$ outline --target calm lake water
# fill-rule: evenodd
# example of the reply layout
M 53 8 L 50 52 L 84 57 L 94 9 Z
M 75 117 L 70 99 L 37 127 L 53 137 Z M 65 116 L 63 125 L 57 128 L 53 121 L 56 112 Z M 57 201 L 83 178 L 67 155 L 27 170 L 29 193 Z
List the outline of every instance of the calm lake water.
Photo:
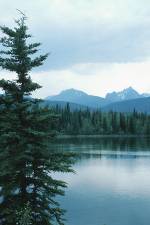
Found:
M 52 143 L 51 148 L 63 151 L 74 151 L 80 153 L 80 156 L 73 167 L 77 174 L 56 174 L 55 177 L 65 180 L 68 184 L 65 197 L 58 198 L 62 207 L 67 210 L 66 217 L 67 220 L 65 225 L 139 225 L 150 225 L 150 139 L 144 138 L 119 138 L 87 138 L 61 139 L 56 143 Z

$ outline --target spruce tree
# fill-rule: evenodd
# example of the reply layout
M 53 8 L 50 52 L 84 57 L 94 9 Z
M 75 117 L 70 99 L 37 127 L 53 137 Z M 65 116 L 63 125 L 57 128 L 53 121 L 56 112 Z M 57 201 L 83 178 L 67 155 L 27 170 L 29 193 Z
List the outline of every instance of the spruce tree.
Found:
M 30 76 L 30 71 L 34 68 L 42 65 L 47 58 L 48 54 L 38 56 L 34 56 L 35 52 L 37 55 L 40 43 L 30 43 L 31 36 L 26 25 L 26 18 L 23 14 L 20 19 L 16 21 L 16 26 L 12 29 L 5 26 L 0 27 L 1 30 L 4 35 L 0 41 L 2 45 L 0 56 L 0 68 L 16 73 L 16 79 L 12 80 L 0 79 L 0 88 L 4 91 L 0 98 L 0 163 L 0 224 L 5 225 L 12 225 L 21 224 L 18 221 L 18 215 L 28 206 L 30 209 L 30 224 L 35 225 L 52 225 L 57 221 L 58 224 L 63 224 L 62 216 L 64 212 L 60 207 L 58 202 L 55 199 L 55 195 L 64 195 L 64 187 L 66 187 L 66 183 L 52 178 L 52 172 L 68 172 L 72 171 L 71 167 L 72 159 L 68 154 L 56 152 L 50 152 L 48 148 L 48 143 L 52 135 L 51 125 L 55 119 L 55 115 L 47 108 L 41 107 L 39 100 L 30 97 L 31 93 L 41 87 L 39 84 L 33 82 Z M 25 211 L 23 215 L 27 215 Z

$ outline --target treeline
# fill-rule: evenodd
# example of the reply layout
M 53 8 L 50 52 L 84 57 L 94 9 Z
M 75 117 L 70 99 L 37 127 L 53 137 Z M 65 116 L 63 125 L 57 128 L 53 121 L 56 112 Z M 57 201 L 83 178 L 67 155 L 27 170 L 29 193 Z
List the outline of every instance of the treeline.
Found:
M 78 110 L 72 111 L 70 108 L 69 103 L 68 103 L 65 108 L 61 108 L 57 105 L 53 110 L 58 116 L 58 121 L 56 125 L 56 129 L 59 133 L 64 134 L 70 134 L 74 135 L 79 134 L 83 135 L 102 134 L 106 135 L 113 134 L 120 134 L 145 135 L 149 135 L 150 133 L 150 115 L 149 115 L 145 113 L 139 113 L 134 110 L 133 113 L 120 113 L 109 111 L 111 112 L 101 112 L 100 110 L 94 111 L 89 110 L 88 108 L 85 110 Z

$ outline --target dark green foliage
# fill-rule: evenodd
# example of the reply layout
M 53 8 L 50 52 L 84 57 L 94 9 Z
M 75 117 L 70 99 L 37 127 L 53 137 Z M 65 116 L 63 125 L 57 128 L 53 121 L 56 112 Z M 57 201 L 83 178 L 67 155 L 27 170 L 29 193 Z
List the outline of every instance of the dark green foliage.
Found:
M 0 55 L 0 67 L 9 71 L 15 72 L 17 76 L 15 80 L 10 81 L 4 79 L 0 80 L 0 87 L 5 92 L 0 97 L 0 162 L 0 224 L 5 225 L 14 225 L 18 223 L 17 213 L 28 205 L 30 208 L 30 224 L 37 225 L 51 225 L 55 220 L 59 224 L 63 224 L 62 217 L 64 211 L 60 208 L 59 203 L 54 200 L 55 195 L 63 195 L 64 193 L 65 182 L 57 180 L 52 178 L 52 172 L 71 172 L 72 157 L 67 154 L 56 152 L 50 152 L 48 148 L 48 143 L 55 132 L 54 127 L 57 117 L 54 113 L 47 108 L 41 108 L 39 105 L 39 100 L 28 98 L 32 92 L 41 87 L 36 83 L 32 82 L 29 72 L 33 68 L 42 65 L 48 55 L 47 54 L 38 56 L 34 58 L 33 56 L 38 50 L 40 43 L 29 44 L 28 39 L 32 36 L 27 34 L 27 27 L 25 24 L 25 19 L 24 15 L 20 20 L 16 21 L 16 26 L 13 30 L 7 27 L 1 27 L 1 31 L 4 33 L 4 37 L 0 39 L 3 49 Z M 26 211 L 23 216 L 27 216 Z
M 113 112 L 111 111 L 107 113 L 99 111 L 82 110 L 70 111 L 69 106 L 68 104 L 64 109 L 57 107 L 53 108 L 54 112 L 60 115 L 60 119 L 59 121 L 57 130 L 62 134 L 81 134 L 85 135 L 100 134 L 118 134 L 145 135 L 149 135 L 150 133 L 150 115 L 148 115 L 144 113 L 137 113 L 134 109 L 133 113 L 121 113 Z
M 31 208 L 28 202 L 24 207 L 25 208 L 23 208 L 16 212 L 16 217 L 18 220 L 16 224 L 17 225 L 32 225 L 32 220 L 31 222 L 32 217 L 32 213 Z

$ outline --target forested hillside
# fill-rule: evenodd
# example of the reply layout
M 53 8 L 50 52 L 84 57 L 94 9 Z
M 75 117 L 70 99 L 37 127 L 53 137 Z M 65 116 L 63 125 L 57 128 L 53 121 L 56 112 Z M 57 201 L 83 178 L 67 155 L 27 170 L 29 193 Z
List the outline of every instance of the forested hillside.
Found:
M 131 134 L 136 135 L 144 134 L 149 135 L 150 133 L 150 115 L 148 115 L 144 113 L 137 113 L 135 110 L 131 113 L 120 113 L 109 111 L 111 112 L 102 112 L 98 110 L 96 111 L 91 111 L 87 108 L 86 110 L 78 110 L 72 111 L 71 112 L 70 107 L 68 103 L 65 108 L 60 108 L 62 107 L 57 106 L 52 109 L 58 115 L 58 119 L 56 124 L 52 126 L 56 126 L 56 130 L 61 134 L 82 134 L 87 135 L 92 134 L 90 135 L 97 134 Z

